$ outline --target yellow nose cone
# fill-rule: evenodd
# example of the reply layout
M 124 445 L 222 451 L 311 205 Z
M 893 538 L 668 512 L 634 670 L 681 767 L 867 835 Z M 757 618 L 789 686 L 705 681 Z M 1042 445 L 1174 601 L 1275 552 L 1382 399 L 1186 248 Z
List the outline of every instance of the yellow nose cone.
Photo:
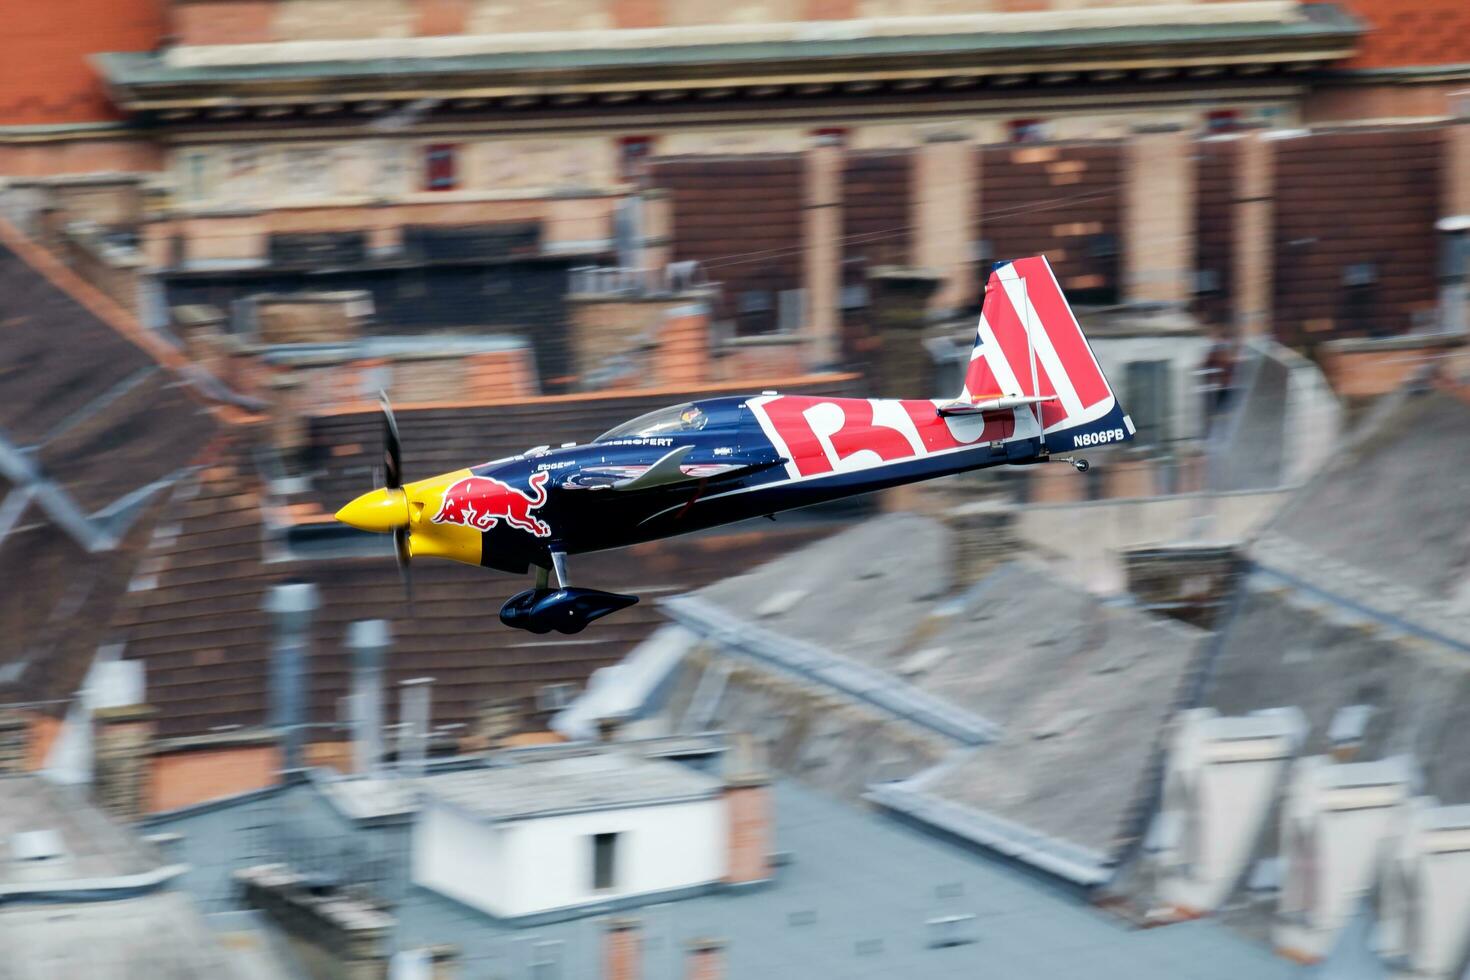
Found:
M 363 494 L 340 509 L 335 516 L 337 520 L 362 530 L 383 533 L 390 532 L 409 523 L 408 503 L 405 492 L 398 488 L 382 488 Z

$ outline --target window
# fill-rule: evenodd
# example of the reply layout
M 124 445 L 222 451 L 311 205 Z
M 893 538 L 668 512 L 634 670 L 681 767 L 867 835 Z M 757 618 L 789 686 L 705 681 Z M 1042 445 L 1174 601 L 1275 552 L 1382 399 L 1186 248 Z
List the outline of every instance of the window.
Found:
M 542 686 L 538 691 L 536 699 L 538 710 L 559 710 L 566 707 L 574 699 L 577 689 L 574 684 L 566 683 L 555 683 Z
M 653 154 L 653 136 L 629 136 L 619 139 L 619 172 L 622 179 L 633 180 L 642 175 L 646 165 L 645 161 Z
M 183 156 L 183 199 L 190 202 L 203 201 L 207 195 L 207 174 L 208 158 L 203 152 L 191 152 Z
M 1168 440 L 1170 423 L 1170 362 L 1165 360 L 1127 362 L 1125 375 L 1126 403 L 1137 429 L 1136 446 L 1156 447 Z
M 1205 128 L 1208 132 L 1215 133 L 1231 132 L 1239 128 L 1241 123 L 1240 111 L 1236 109 L 1221 109 L 1209 111 L 1205 118 Z
M 1037 118 L 1010 119 L 1008 126 L 1010 141 L 1020 143 L 1041 142 L 1047 139 L 1047 128 L 1044 120 Z
M 456 159 L 456 146 L 452 144 L 433 144 L 425 147 L 424 158 L 424 189 L 428 191 L 452 190 L 457 187 Z
M 827 127 L 813 130 L 810 135 L 820 143 L 842 147 L 847 147 L 849 139 L 849 130 L 842 127 Z
M 600 833 L 592 837 L 593 851 L 592 886 L 595 891 L 614 890 L 616 881 L 616 851 L 619 833 Z

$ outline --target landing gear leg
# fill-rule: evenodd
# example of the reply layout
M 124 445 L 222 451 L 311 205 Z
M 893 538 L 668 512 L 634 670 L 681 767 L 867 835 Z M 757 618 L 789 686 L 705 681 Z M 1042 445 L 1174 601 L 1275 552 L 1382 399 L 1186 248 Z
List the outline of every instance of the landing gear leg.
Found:
M 559 588 L 566 589 L 571 588 L 572 584 L 567 570 L 566 555 L 562 552 L 552 551 L 550 554 Z
M 1051 461 L 1066 463 L 1074 467 L 1080 473 L 1086 473 L 1090 468 L 1090 464 L 1085 458 L 1068 456 L 1066 457 L 1056 457 Z

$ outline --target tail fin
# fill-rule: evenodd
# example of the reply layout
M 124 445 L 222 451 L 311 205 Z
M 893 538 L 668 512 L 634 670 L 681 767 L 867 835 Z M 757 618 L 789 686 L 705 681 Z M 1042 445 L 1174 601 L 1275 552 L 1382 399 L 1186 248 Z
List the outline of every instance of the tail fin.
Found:
M 1035 256 L 996 264 L 987 284 L 977 334 L 960 400 L 971 403 L 1000 398 L 1044 398 L 1028 410 L 1039 413 L 1044 436 L 1056 449 L 1123 441 L 1134 436 L 1134 424 L 1124 413 L 1079 326 L 1045 256 Z M 1068 438 L 1052 440 L 1054 433 Z

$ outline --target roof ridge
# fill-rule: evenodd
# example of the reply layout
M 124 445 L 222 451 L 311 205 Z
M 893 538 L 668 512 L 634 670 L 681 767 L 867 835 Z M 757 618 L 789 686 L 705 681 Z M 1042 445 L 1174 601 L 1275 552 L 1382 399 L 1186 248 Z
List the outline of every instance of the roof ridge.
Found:
M 158 365 L 177 374 L 191 396 L 224 423 L 235 424 L 249 420 L 250 415 L 240 408 L 207 395 L 191 377 L 194 366 L 183 354 L 143 326 L 136 316 L 93 284 L 85 280 L 42 246 L 28 238 L 11 222 L 0 216 L 0 244 L 12 252 L 18 260 L 85 309 L 104 325 L 151 357 Z

